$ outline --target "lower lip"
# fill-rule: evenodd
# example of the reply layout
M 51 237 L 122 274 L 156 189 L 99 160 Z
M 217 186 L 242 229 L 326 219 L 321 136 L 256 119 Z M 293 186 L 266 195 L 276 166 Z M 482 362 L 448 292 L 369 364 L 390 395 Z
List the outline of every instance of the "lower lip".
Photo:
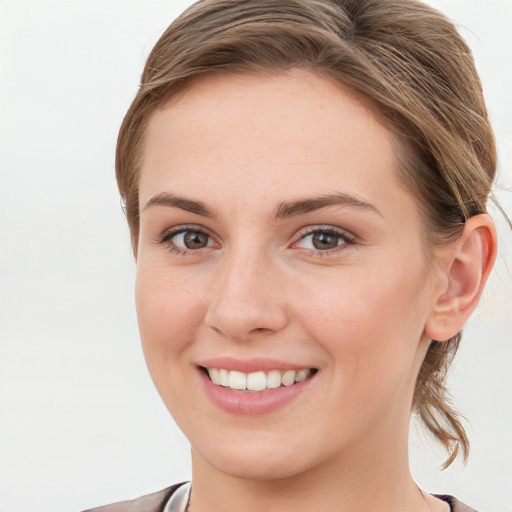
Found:
M 203 370 L 199 369 L 202 382 L 207 395 L 214 404 L 223 410 L 232 414 L 245 415 L 260 415 L 272 412 L 286 405 L 292 401 L 306 389 L 315 379 L 316 373 L 303 381 L 289 386 L 282 386 L 278 388 L 264 390 L 257 392 L 240 391 L 214 384 L 205 373 Z

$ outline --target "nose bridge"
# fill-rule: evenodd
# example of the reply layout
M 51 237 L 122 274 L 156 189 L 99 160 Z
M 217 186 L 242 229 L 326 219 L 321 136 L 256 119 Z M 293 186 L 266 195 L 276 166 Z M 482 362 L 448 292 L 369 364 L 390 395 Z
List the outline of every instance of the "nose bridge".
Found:
M 279 293 L 278 272 L 272 258 L 264 248 L 252 245 L 233 247 L 224 258 L 213 288 L 213 293 L 206 317 L 206 322 L 209 327 L 229 338 L 236 340 L 242 340 L 258 334 L 277 332 L 285 326 L 287 321 L 285 308 L 284 297 Z

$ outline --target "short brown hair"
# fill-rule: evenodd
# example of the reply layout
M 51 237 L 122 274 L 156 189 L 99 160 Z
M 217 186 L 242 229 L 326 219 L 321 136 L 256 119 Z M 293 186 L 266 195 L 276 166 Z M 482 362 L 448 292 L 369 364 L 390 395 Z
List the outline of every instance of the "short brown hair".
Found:
M 426 242 L 438 247 L 455 239 L 470 216 L 485 212 L 497 163 L 493 131 L 489 122 L 480 82 L 470 50 L 453 25 L 443 14 L 416 0 L 202 0 L 185 11 L 163 34 L 151 52 L 142 75 L 140 88 L 124 120 L 119 134 L 116 158 L 117 178 L 131 232 L 133 249 L 136 253 L 139 227 L 138 179 L 145 128 L 152 114 L 174 94 L 205 74 L 226 72 L 279 73 L 294 68 L 305 68 L 350 87 L 371 106 L 386 127 L 395 135 L 401 177 L 417 199 L 424 218 Z M 412 406 L 430 431 L 445 447 L 449 454 L 445 467 L 460 453 L 467 459 L 469 443 L 459 416 L 450 405 L 445 384 L 447 371 L 462 339 L 460 333 L 449 340 L 433 340 L 419 373 Z

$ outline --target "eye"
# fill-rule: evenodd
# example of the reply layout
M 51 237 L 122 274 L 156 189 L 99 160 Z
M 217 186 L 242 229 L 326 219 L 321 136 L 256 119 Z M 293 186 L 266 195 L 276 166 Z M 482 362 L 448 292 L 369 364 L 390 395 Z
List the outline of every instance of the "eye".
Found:
M 298 242 L 297 241 L 294 245 L 299 248 L 319 252 L 326 252 L 333 251 L 348 244 L 353 245 L 355 242 L 355 238 L 344 231 L 331 227 L 313 229 L 309 228 L 306 232 L 302 234 Z
M 159 239 L 157 243 L 166 245 L 169 250 L 180 254 L 185 254 L 198 251 L 205 248 L 214 247 L 217 245 L 209 234 L 202 230 L 196 227 L 180 227 L 166 231 Z
M 182 248 L 194 250 L 195 249 L 201 249 L 208 246 L 209 238 L 210 238 L 206 233 L 198 231 L 186 231 L 174 235 L 171 239 L 176 246 Z

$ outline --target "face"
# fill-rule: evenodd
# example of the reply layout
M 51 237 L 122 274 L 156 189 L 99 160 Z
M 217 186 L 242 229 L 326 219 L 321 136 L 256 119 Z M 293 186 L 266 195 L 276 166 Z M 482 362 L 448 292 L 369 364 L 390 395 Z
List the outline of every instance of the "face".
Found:
M 304 70 L 275 76 L 228 75 L 203 78 L 154 114 L 147 129 L 140 182 L 141 225 L 137 257 L 136 303 L 143 346 L 150 373 L 164 402 L 191 443 L 194 461 L 222 473 L 257 479 L 283 478 L 342 461 L 363 461 L 405 449 L 414 382 L 429 341 L 423 333 L 431 302 L 432 282 L 421 234 L 422 225 L 415 197 L 400 184 L 392 136 L 350 91 Z

